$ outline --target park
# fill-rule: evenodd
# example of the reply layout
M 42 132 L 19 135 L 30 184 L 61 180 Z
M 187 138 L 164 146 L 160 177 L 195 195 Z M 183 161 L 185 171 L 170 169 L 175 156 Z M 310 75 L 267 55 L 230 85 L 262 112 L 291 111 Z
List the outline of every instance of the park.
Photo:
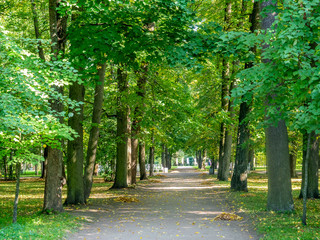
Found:
M 217 0 L 121 0 L 117 1 L 57 0 L 0 0 L 0 239 L 268 239 L 320 239 L 319 168 L 320 99 L 319 68 L 320 7 L 318 1 L 310 0 Z

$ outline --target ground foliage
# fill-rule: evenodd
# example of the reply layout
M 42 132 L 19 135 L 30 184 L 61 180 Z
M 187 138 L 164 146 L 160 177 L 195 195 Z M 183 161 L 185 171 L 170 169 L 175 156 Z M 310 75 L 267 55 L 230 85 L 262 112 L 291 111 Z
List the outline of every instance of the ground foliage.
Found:
M 220 184 L 226 187 L 227 204 L 232 207 L 236 211 L 242 213 L 249 214 L 249 215 L 255 228 L 260 234 L 264 235 L 262 239 L 320 239 L 319 231 L 318 231 L 320 223 L 319 206 L 319 200 L 316 199 L 308 201 L 308 209 L 307 226 L 302 225 L 301 220 L 303 206 L 302 199 L 298 198 L 300 193 L 301 177 L 292 179 L 293 194 L 295 209 L 292 213 L 278 213 L 271 211 L 266 211 L 266 207 L 265 203 L 267 198 L 267 175 L 260 171 L 249 173 L 248 183 L 249 193 L 234 192 L 227 190 L 229 186 L 228 183 L 218 182 L 214 180 L 214 184 Z

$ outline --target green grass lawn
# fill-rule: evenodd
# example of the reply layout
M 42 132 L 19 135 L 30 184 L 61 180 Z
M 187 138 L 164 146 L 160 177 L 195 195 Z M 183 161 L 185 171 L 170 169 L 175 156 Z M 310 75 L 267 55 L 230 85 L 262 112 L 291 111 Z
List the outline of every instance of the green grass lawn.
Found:
M 320 199 L 312 200 L 308 200 L 307 207 L 308 208 L 307 215 L 307 226 L 303 226 L 301 221 L 302 211 L 302 200 L 298 198 L 300 192 L 301 178 L 292 179 L 293 196 L 295 209 L 293 213 L 279 213 L 266 211 L 267 195 L 267 178 L 265 174 L 257 173 L 254 172 L 249 174 L 248 185 L 249 193 L 239 192 L 235 192 L 228 190 L 227 196 L 231 205 L 236 205 L 241 212 L 244 212 L 252 218 L 253 225 L 260 234 L 264 235 L 263 239 L 273 240 L 276 239 L 314 239 L 312 240 L 320 239 Z M 227 189 L 230 188 L 230 182 L 219 182 L 215 180 L 217 184 L 224 185 Z M 216 175 L 211 178 L 216 179 Z
M 73 217 L 66 213 L 55 215 L 47 215 L 41 214 L 42 204 L 43 206 L 44 185 L 44 181 L 38 178 L 30 178 L 26 179 L 21 179 L 18 209 L 18 222 L 15 224 L 11 224 L 12 220 L 13 203 L 15 191 L 15 181 L 0 181 L 0 193 L 1 191 L 0 200 L 0 239 L 62 239 L 66 232 L 71 231 L 79 225 L 79 221 Z M 64 193 L 65 195 L 66 188 L 64 188 Z

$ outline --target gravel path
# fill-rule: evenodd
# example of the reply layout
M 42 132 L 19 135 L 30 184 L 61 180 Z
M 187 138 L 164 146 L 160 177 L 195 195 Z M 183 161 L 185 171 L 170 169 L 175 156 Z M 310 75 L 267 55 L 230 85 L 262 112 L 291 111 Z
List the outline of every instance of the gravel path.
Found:
M 139 202 L 117 202 L 112 199 L 108 200 L 105 205 L 91 206 L 85 210 L 75 210 L 71 213 L 91 221 L 84 224 L 83 228 L 76 233 L 66 238 L 73 240 L 83 239 L 90 240 L 95 239 L 118 240 L 136 240 L 140 239 L 157 240 L 185 239 L 189 240 L 206 239 L 228 239 L 232 240 L 259 239 L 256 233 L 247 227 L 251 225 L 246 222 L 246 217 L 240 221 L 215 221 L 214 218 L 223 212 L 232 212 L 227 207 L 225 203 L 224 194 L 219 194 L 223 190 L 217 185 L 207 184 L 208 182 L 205 175 L 200 173 L 193 169 L 187 168 L 180 168 L 157 180 L 162 182 L 148 182 L 145 184 L 139 184 L 135 189 L 119 190 L 119 193 L 125 193 L 128 198 L 133 197 L 139 200 Z

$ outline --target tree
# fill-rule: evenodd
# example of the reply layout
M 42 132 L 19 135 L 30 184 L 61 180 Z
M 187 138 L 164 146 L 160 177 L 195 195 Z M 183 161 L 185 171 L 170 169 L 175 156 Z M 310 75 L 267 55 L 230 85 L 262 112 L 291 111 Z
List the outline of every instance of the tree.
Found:
M 117 120 L 117 150 L 116 171 L 115 180 L 112 188 L 124 188 L 128 186 L 127 181 L 127 174 L 128 168 L 127 170 L 128 154 L 128 137 L 129 115 L 129 109 L 127 104 L 125 100 L 127 96 L 128 92 L 128 80 L 126 71 L 123 67 L 119 66 L 117 72 L 118 87 L 119 93 L 118 97 Z
M 48 211 L 61 212 L 63 211 L 62 200 L 62 188 L 64 181 L 62 174 L 62 153 L 60 149 L 52 147 L 48 143 L 48 151 L 47 160 L 45 185 L 44 202 L 43 210 L 44 212 Z M 60 3 L 60 0 L 49 0 L 49 11 L 51 47 L 52 58 L 51 61 L 57 61 L 59 54 L 64 53 L 65 49 L 66 36 L 67 16 L 63 16 L 59 13 L 57 9 Z M 55 100 L 51 102 L 51 106 L 52 110 L 58 113 L 63 112 L 63 106 L 59 100 Z M 55 88 L 56 94 L 63 95 L 63 87 L 56 86 Z M 63 119 L 60 117 L 60 121 L 62 124 Z
M 268 210 L 279 211 L 293 211 L 293 202 L 291 188 L 289 156 L 288 139 L 287 127 L 284 120 L 280 119 L 275 123 L 269 123 L 265 129 L 266 141 L 266 152 L 268 168 L 268 195 L 267 206 Z M 269 10 L 265 14 L 267 15 L 262 18 L 261 29 L 268 31 L 275 20 L 275 14 Z M 271 1 L 264 1 L 261 6 L 262 11 L 270 6 L 275 6 Z M 268 105 L 270 105 L 269 99 L 278 97 L 271 92 L 266 100 Z M 263 58 L 264 63 L 269 63 L 271 60 Z M 278 114 L 281 115 L 281 114 L 278 110 Z
M 106 63 L 105 63 L 98 66 L 98 74 L 99 78 L 96 83 L 94 94 L 94 103 L 91 127 L 90 131 L 90 135 L 88 145 L 86 161 L 84 177 L 84 192 L 85 202 L 89 198 L 92 186 L 93 180 L 93 173 L 96 160 L 99 136 L 99 126 L 101 119 L 103 102 L 104 92 L 104 84 L 106 67 Z
M 235 160 L 235 164 L 232 178 L 231 183 L 231 189 L 239 191 L 248 191 L 247 186 L 247 169 L 249 158 L 249 139 L 250 135 L 249 122 L 248 116 L 250 112 L 252 101 L 249 96 L 249 99 L 247 99 L 240 104 L 239 119 L 237 138 L 237 143 Z M 254 1 L 253 8 L 249 20 L 251 24 L 250 28 L 251 34 L 258 30 L 259 24 L 259 20 L 260 4 L 258 1 Z M 245 68 L 247 69 L 253 66 L 253 62 L 245 63 Z M 256 52 L 254 48 L 252 48 L 252 52 Z

